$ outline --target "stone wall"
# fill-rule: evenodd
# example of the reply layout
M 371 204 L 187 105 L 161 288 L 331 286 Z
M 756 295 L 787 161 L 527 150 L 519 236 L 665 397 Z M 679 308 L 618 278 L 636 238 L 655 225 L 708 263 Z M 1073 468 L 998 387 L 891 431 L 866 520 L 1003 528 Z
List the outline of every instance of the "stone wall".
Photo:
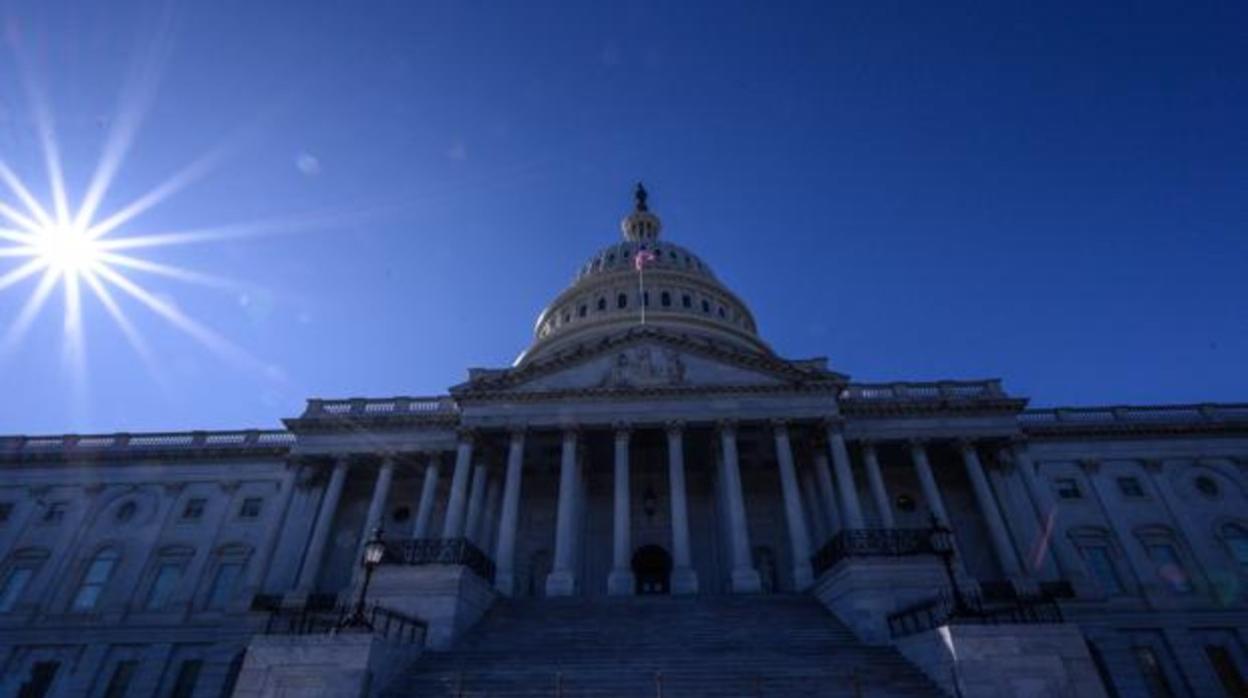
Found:
M 1000 698 L 1016 696 L 1030 698 L 1104 698 L 1106 694 L 1078 626 L 1071 624 L 1046 624 L 1042 625 L 965 625 L 945 626 L 901 639 L 895 643 L 901 652 L 951 695 L 959 695 L 965 698 Z

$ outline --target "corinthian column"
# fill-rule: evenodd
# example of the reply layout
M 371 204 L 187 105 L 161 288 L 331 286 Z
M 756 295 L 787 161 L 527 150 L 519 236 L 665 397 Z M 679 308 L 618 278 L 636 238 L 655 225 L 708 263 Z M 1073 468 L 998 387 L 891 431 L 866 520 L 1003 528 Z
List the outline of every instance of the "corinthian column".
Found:
M 463 537 L 466 502 L 473 451 L 473 438 L 471 432 L 463 431 L 460 436 L 457 448 L 455 467 L 451 483 L 443 529 L 443 538 L 448 539 Z
M 439 475 L 439 460 L 441 456 L 436 453 L 429 453 L 427 463 L 412 535 L 413 539 L 426 538 L 433 509 Z
M 865 441 L 862 447 L 865 466 L 867 471 L 869 484 L 876 507 L 879 513 L 881 526 L 886 529 L 891 529 L 895 527 L 895 522 L 889 498 L 883 478 L 874 444 Z
M 740 475 L 736 439 L 736 422 L 726 421 L 721 423 L 719 428 L 722 454 L 721 465 L 721 474 L 725 487 L 731 535 L 732 562 L 731 585 L 733 591 L 739 593 L 752 593 L 761 591 L 761 580 L 757 571 L 753 566 L 746 513 Z
M 809 536 L 805 523 L 800 493 L 792 457 L 787 424 L 782 421 L 778 421 L 773 424 L 774 440 L 785 508 L 792 557 L 794 584 L 798 591 L 806 590 L 813 582 L 813 575 L 810 561 L 810 549 Z
M 614 437 L 614 506 L 613 567 L 608 578 L 608 593 L 612 595 L 630 595 L 634 593 L 635 582 L 630 563 L 631 544 L 630 497 L 630 481 L 629 444 L 631 433 L 627 425 L 616 425 Z
M 828 424 L 826 428 L 827 439 L 831 453 L 836 479 L 837 490 L 840 495 L 840 505 L 841 522 L 845 529 L 864 529 L 864 523 L 859 502 L 850 459 L 843 435 L 838 424 Z
M 347 456 L 339 456 L 336 461 L 320 506 L 312 535 L 296 586 L 296 594 L 305 596 L 315 588 L 326 546 L 343 488 L 348 464 Z
M 1007 577 L 1016 580 L 1023 575 L 1022 566 L 1010 540 L 1006 526 L 990 487 L 974 444 L 968 441 L 964 441 L 959 444 L 963 462 L 978 504 L 987 524 L 996 555 Z
M 514 592 L 515 544 L 521 486 L 525 432 L 522 428 L 511 431 L 502 505 L 498 531 L 496 586 L 500 593 L 511 596 Z
M 692 594 L 698 591 L 698 578 L 691 565 L 691 559 L 683 448 L 683 425 L 679 422 L 671 422 L 666 425 L 669 467 L 669 482 L 671 494 L 672 540 L 674 560 L 674 568 L 671 575 L 671 590 L 673 594 Z
M 563 433 L 559 492 L 557 514 L 555 555 L 552 571 L 548 576 L 546 582 L 546 596 L 570 596 L 575 588 L 575 576 L 572 567 L 575 508 L 578 484 L 577 433 L 574 428 L 567 428 Z

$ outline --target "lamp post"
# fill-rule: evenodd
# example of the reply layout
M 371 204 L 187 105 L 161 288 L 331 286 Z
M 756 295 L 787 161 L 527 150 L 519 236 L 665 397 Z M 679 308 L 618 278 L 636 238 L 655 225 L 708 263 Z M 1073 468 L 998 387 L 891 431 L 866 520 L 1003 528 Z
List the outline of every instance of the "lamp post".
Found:
M 385 543 L 383 539 L 383 529 L 379 526 L 374 532 L 373 536 L 364 546 L 362 564 L 365 575 L 352 613 L 339 625 L 339 629 L 357 628 L 374 629 L 364 613 L 365 601 L 373 572 L 383 559 L 385 552 Z

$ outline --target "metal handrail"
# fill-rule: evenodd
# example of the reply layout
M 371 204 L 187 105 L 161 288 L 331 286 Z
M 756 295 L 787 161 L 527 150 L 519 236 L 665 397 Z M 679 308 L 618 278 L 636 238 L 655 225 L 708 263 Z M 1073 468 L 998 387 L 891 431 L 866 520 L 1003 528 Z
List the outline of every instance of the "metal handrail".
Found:
M 271 612 L 263 634 L 276 635 L 301 635 L 334 634 L 345 631 L 347 619 L 355 612 L 354 606 L 340 605 L 328 610 L 305 608 L 294 610 L 276 609 Z M 426 621 L 374 604 L 365 608 L 364 613 L 371 633 L 389 639 L 402 642 L 423 644 L 428 625 Z
M 386 551 L 380 564 L 421 565 L 439 564 L 462 565 L 492 585 L 495 577 L 495 563 L 481 550 L 466 538 L 438 539 L 427 538 L 397 541 L 386 541 L 385 545 Z
M 887 619 L 892 638 L 905 637 L 946 625 L 969 624 L 982 625 L 1060 623 L 1064 621 L 1060 607 L 1054 599 L 1046 596 L 1019 598 L 1006 602 L 987 604 L 978 596 L 964 596 L 960 600 L 943 594 L 915 603 L 889 615 Z
M 816 575 L 820 575 L 844 559 L 859 557 L 902 557 L 938 553 L 934 547 L 931 529 L 847 529 L 839 532 L 825 543 L 810 559 Z

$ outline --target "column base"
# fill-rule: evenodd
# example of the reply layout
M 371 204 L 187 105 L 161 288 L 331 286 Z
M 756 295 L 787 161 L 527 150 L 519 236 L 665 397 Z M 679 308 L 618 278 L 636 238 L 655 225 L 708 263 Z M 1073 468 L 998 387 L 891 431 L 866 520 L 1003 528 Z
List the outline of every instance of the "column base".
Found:
M 809 563 L 801 564 L 795 566 L 793 571 L 795 587 L 799 591 L 804 591 L 810 588 L 814 584 L 813 572 Z
M 546 596 L 550 597 L 569 596 L 573 595 L 575 591 L 575 578 L 572 572 L 567 570 L 555 570 L 548 575 L 545 585 Z
M 607 585 L 608 594 L 617 596 L 624 595 L 633 595 L 635 592 L 635 578 L 632 572 L 628 570 L 613 570 L 609 575 Z
M 515 580 L 513 571 L 496 571 L 494 584 L 496 591 L 505 596 L 510 597 L 514 596 Z
M 699 588 L 697 574 L 692 568 L 677 568 L 672 571 L 670 579 L 670 587 L 672 595 L 681 595 L 696 594 Z
M 753 568 L 733 569 L 731 580 L 731 589 L 733 593 L 760 593 L 762 590 L 761 579 L 757 571 Z

